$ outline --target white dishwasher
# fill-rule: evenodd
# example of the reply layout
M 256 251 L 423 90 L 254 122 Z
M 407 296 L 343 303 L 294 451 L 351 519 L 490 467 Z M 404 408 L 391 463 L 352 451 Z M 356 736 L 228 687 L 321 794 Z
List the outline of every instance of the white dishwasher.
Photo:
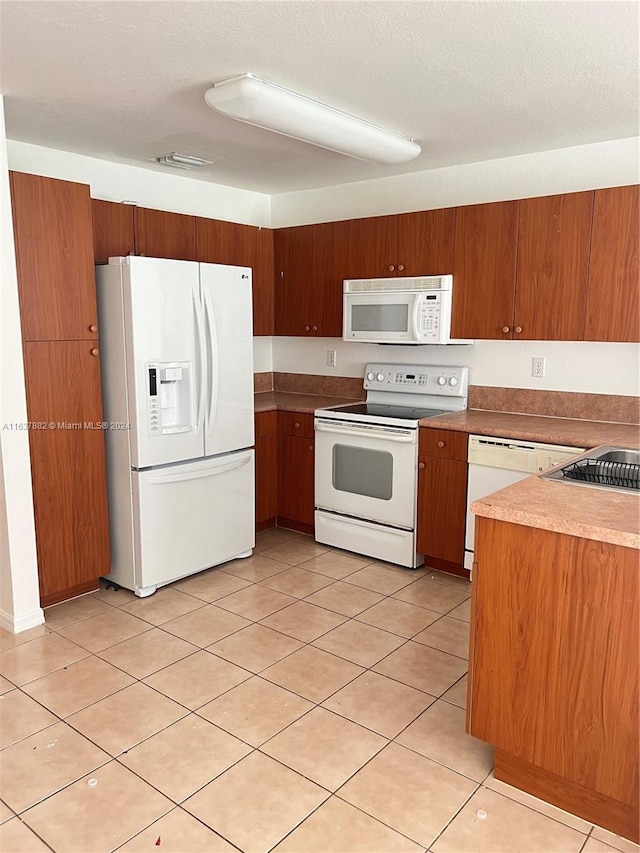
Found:
M 534 443 L 520 440 L 476 435 L 470 435 L 468 447 L 468 463 L 467 516 L 465 542 L 465 568 L 472 570 L 475 527 L 475 517 L 469 508 L 474 501 L 527 477 L 546 470 L 582 452 L 584 448 Z

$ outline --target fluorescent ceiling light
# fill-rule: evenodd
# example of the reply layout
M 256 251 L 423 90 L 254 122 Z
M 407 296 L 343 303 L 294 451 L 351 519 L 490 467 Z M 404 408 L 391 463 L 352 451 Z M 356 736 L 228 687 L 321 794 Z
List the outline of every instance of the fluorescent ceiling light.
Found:
M 213 162 L 207 160 L 189 155 L 181 154 L 174 152 L 155 158 L 160 165 L 170 166 L 176 168 L 189 170 L 202 167 L 202 166 L 209 165 Z
M 421 152 L 420 146 L 412 140 L 376 126 L 358 118 L 250 74 L 247 73 L 217 82 L 205 92 L 205 101 L 211 109 L 240 121 L 356 158 L 383 164 L 402 163 L 416 158 Z

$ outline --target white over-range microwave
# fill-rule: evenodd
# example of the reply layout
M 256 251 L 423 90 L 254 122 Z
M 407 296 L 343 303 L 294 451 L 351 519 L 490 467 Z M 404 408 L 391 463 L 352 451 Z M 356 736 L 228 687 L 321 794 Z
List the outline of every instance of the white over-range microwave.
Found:
M 468 340 L 452 340 L 450 334 L 451 324 L 453 275 L 443 275 L 382 279 L 345 280 L 343 284 L 343 340 L 387 344 L 434 344 L 473 343 Z

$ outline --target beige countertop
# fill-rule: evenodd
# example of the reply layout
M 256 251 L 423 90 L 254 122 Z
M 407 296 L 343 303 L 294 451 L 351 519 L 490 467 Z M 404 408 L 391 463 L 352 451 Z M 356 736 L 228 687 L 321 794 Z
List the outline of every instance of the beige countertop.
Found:
M 476 515 L 589 539 L 640 549 L 640 495 L 584 486 L 566 482 L 542 479 L 540 475 L 534 475 L 476 501 L 471 505 L 471 509 Z
M 316 409 L 330 406 L 347 405 L 362 401 L 357 399 L 331 396 L 327 396 L 278 391 L 271 391 L 254 394 L 254 409 L 256 413 L 279 410 L 286 411 L 292 411 L 313 414 Z
M 448 413 L 420 421 L 420 425 L 424 427 L 455 430 L 474 434 L 487 435 L 587 448 L 605 444 L 624 447 L 635 448 L 640 446 L 640 427 L 635 425 L 521 414 L 516 414 L 472 409 L 456 413 Z

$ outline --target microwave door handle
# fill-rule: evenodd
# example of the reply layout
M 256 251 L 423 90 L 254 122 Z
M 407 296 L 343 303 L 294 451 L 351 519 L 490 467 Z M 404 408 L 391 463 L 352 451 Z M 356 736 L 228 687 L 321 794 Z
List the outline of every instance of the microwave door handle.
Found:
M 421 305 L 421 293 L 416 293 L 414 297 L 414 302 L 412 314 L 412 330 L 413 338 L 416 342 L 420 342 L 419 318 Z

